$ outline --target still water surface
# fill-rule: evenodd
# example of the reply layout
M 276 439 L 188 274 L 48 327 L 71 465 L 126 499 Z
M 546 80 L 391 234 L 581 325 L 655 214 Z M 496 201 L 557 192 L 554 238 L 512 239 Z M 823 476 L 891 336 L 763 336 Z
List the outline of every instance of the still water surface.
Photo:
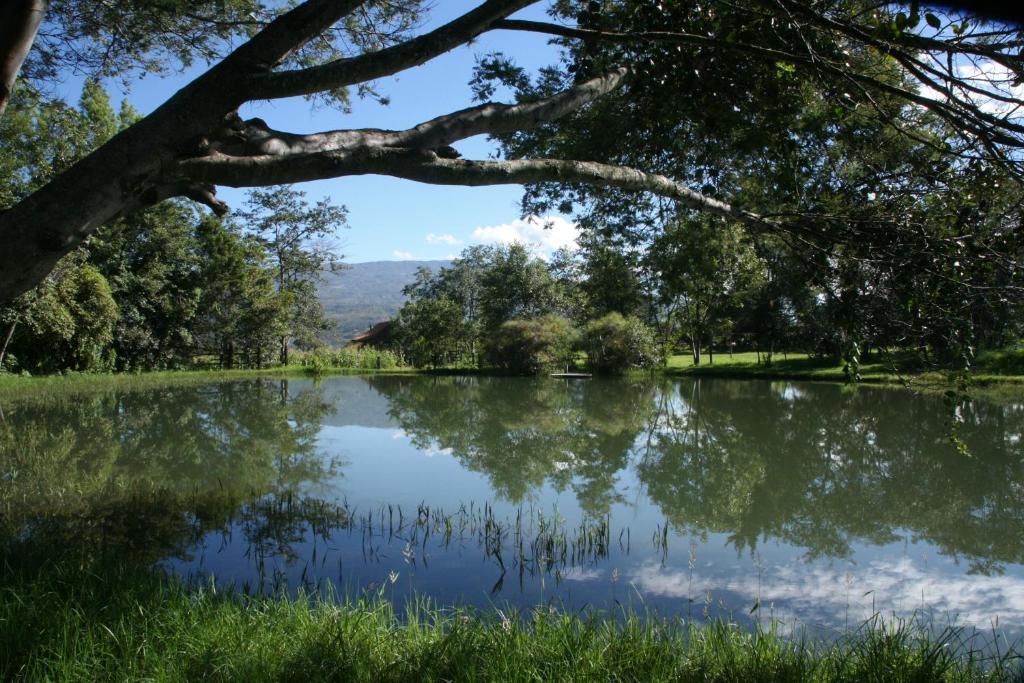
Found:
M 777 619 L 788 626 L 839 631 L 870 616 L 928 614 L 934 621 L 997 630 L 1014 640 L 1024 632 L 1024 403 L 974 401 L 959 428 L 970 454 L 957 453 L 948 440 L 948 411 L 940 399 L 900 390 L 784 382 L 720 380 L 593 380 L 378 376 L 301 380 L 256 380 L 5 404 L 0 430 L 0 499 L 4 553 L 101 555 L 157 565 L 183 577 L 254 590 L 288 590 L 326 584 L 351 595 L 377 591 L 401 604 L 414 594 L 442 603 L 528 608 L 545 602 L 572 609 L 634 607 L 697 620 L 724 617 L 747 623 Z

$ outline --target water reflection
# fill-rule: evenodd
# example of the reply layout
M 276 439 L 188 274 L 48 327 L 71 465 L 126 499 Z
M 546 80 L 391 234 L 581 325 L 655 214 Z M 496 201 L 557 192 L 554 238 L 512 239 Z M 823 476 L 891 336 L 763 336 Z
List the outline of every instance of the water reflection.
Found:
M 947 416 L 939 399 L 898 390 L 773 382 L 703 381 L 678 382 L 626 381 L 560 383 L 524 380 L 512 391 L 506 379 L 438 378 L 422 381 L 380 377 L 368 381 L 389 399 L 393 417 L 420 448 L 448 449 L 467 468 L 487 474 L 496 492 L 516 502 L 546 482 L 560 491 L 571 487 L 584 510 L 598 515 L 631 496 L 620 475 L 632 467 L 644 492 L 679 532 L 698 535 L 723 532 L 739 550 L 756 548 L 760 539 L 773 539 L 804 548 L 808 558 L 849 558 L 854 542 L 881 545 L 903 539 L 902 531 L 969 562 L 971 572 L 989 573 L 1024 560 L 1024 410 L 1021 405 L 977 401 L 967 409 L 962 435 L 971 450 L 968 458 L 949 444 Z
M 116 393 L 79 396 L 51 402 L 34 401 L 9 407 L 0 429 L 0 528 L 9 555 L 20 560 L 77 552 L 79 557 L 111 556 L 148 563 L 168 556 L 188 557 L 188 549 L 212 529 L 223 529 L 257 492 L 282 492 L 305 490 L 337 472 L 340 462 L 317 451 L 316 441 L 322 419 L 332 408 L 316 390 L 290 396 L 287 382 L 241 382 L 193 388 L 169 388 L 156 392 Z M 248 510 L 249 517 L 271 519 L 261 511 Z
M 570 382 L 541 379 L 376 376 L 307 381 L 258 380 L 137 392 L 102 393 L 5 405 L 0 432 L 0 551 L 7 566 L 70 556 L 82 563 L 108 558 L 163 566 L 179 574 L 263 590 L 329 582 L 344 590 L 389 589 L 396 599 L 412 593 L 484 605 L 500 599 L 526 605 L 553 599 L 571 606 L 612 606 L 639 596 L 646 606 L 670 613 L 747 616 L 752 604 L 770 605 L 773 613 L 836 626 L 854 614 L 927 608 L 983 625 L 996 613 L 1010 629 L 1024 629 L 1024 404 L 976 402 L 965 413 L 961 435 L 971 449 L 966 457 L 950 446 L 942 401 L 897 390 L 776 382 L 629 380 Z

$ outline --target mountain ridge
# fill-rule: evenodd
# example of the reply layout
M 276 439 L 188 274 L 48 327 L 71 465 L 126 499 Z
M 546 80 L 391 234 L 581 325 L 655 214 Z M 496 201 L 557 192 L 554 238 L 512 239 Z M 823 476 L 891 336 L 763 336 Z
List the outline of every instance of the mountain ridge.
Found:
M 435 260 L 371 261 L 347 264 L 340 272 L 325 272 L 318 286 L 318 295 L 327 317 L 334 324 L 321 336 L 329 343 L 342 346 L 353 336 L 367 329 L 374 324 L 394 317 L 407 298 L 401 293 L 403 288 L 414 281 L 417 269 L 424 267 L 435 271 L 451 265 L 451 260 Z

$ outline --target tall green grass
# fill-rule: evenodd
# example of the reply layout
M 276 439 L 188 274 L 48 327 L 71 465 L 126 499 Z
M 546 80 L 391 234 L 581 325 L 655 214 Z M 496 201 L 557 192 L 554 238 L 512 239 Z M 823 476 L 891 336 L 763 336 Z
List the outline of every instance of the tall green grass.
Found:
M 439 608 L 424 602 L 414 603 L 400 617 L 382 592 L 358 601 L 339 602 L 328 596 L 275 597 L 220 594 L 211 588 L 189 591 L 177 583 L 142 571 L 108 567 L 100 571 L 66 565 L 49 567 L 41 573 L 8 572 L 0 594 L 0 678 L 18 680 L 309 681 L 597 681 L 1003 681 L 1022 680 L 1019 660 L 1007 655 L 983 658 L 956 650 L 957 631 L 930 634 L 912 623 L 867 623 L 860 631 L 833 643 L 784 638 L 769 628 L 750 633 L 724 621 L 698 626 L 626 613 L 620 618 L 575 615 L 547 608 L 516 615 Z
M 400 357 L 395 353 L 389 350 L 382 350 L 371 348 L 351 348 L 347 347 L 337 351 L 325 349 L 302 355 L 299 362 L 307 373 L 317 375 L 339 370 L 393 370 L 402 366 Z

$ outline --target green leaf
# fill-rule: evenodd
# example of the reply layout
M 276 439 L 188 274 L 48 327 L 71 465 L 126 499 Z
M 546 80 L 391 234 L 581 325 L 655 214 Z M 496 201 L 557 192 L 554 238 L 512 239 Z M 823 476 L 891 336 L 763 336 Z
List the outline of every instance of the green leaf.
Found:
M 928 25 L 935 29 L 941 29 L 941 21 L 935 14 L 931 13 L 926 13 L 925 18 Z

